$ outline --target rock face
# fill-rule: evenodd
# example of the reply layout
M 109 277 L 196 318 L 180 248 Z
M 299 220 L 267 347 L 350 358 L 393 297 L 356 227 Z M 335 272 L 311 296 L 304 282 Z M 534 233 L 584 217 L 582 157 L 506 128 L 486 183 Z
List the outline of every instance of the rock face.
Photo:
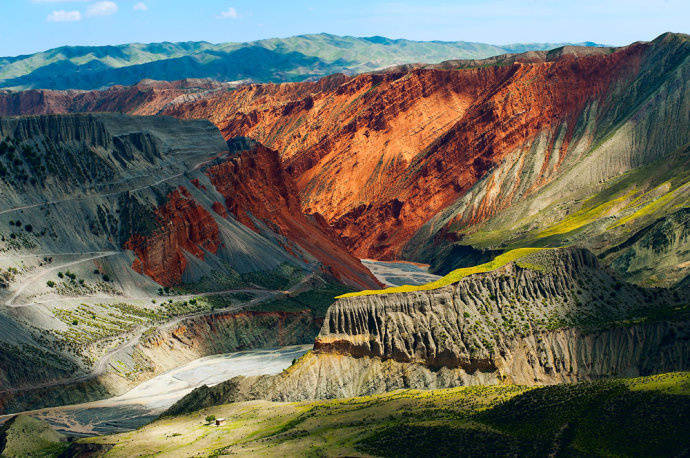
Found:
M 135 272 L 146 275 L 161 285 L 170 286 L 181 282 L 189 264 L 187 257 L 192 256 L 205 263 L 206 253 L 229 260 L 240 273 L 270 269 L 283 262 L 293 262 L 301 267 L 318 270 L 320 261 L 328 273 L 356 287 L 375 287 L 379 285 L 371 274 L 338 243 L 336 235 L 328 231 L 325 225 L 309 221 L 300 211 L 290 177 L 281 172 L 276 154 L 260 148 L 260 154 L 248 150 L 246 159 L 236 153 L 228 160 L 228 146 L 209 122 L 199 121 L 186 123 L 170 118 L 140 118 L 101 114 L 10 118 L 0 120 L 3 150 L 0 166 L 3 213 L 14 218 L 13 209 L 30 213 L 23 219 L 40 229 L 51 211 L 65 217 L 55 225 L 73 236 L 63 241 L 56 230 L 53 239 L 37 241 L 54 245 L 67 244 L 75 251 L 81 243 L 86 251 L 120 248 L 133 251 L 137 258 L 132 265 Z M 227 202 L 235 190 L 222 179 L 232 180 L 245 186 L 242 211 L 236 214 L 239 220 L 256 230 L 247 212 L 262 221 L 269 228 L 259 236 L 237 230 L 237 220 L 226 217 L 218 200 L 225 192 Z M 234 165 L 234 178 L 223 167 L 233 161 L 244 164 L 241 173 Z M 260 245 L 262 252 L 247 256 L 246 246 Z M 75 212 L 87 222 L 86 227 L 71 227 L 78 221 Z M 204 166 L 224 154 L 225 158 L 210 168 Z M 270 246 L 272 251 L 282 251 L 282 256 L 273 256 L 265 250 Z M 214 177 L 218 190 L 209 181 L 208 176 Z
M 509 246 L 551 246 L 581 244 L 598 253 L 618 244 L 646 226 L 686 205 L 689 187 L 686 173 L 689 161 L 690 93 L 688 89 L 690 42 L 687 36 L 666 34 L 647 45 L 631 46 L 640 52 L 626 60 L 631 66 L 623 79 L 613 80 L 598 100 L 587 102 L 579 118 L 569 121 L 561 128 L 540 134 L 522 148 L 511 152 L 467 192 L 427 222 L 407 244 L 403 252 L 405 256 L 431 263 L 454 244 L 494 248 Z M 574 127 L 573 137 L 569 139 L 569 130 Z
M 403 388 L 436 388 L 489 383 L 544 384 L 589 380 L 610 376 L 626 376 L 687 369 L 690 365 L 690 323 L 687 318 L 687 297 L 684 292 L 660 289 L 649 290 L 619 281 L 603 270 L 589 251 L 577 249 L 543 251 L 522 260 L 523 268 L 514 263 L 488 273 L 471 275 L 447 287 L 426 291 L 340 298 L 329 310 L 313 350 L 280 376 L 232 380 L 205 393 L 190 394 L 180 405 L 191 404 L 209 396 L 221 397 L 225 401 L 258 398 L 289 400 L 356 396 Z
M 242 152 L 236 156 L 229 156 L 213 163 L 203 169 L 214 187 L 224 198 L 225 205 L 231 214 L 244 224 L 259 233 L 265 233 L 264 226 L 284 238 L 281 244 L 288 252 L 300 256 L 299 252 L 303 250 L 316 258 L 323 266 L 326 273 L 350 284 L 365 288 L 373 284 L 378 287 L 377 282 L 372 282 L 372 274 L 357 260 L 346 254 L 348 249 L 341 243 L 338 235 L 331 230 L 320 215 L 306 215 L 302 213 L 295 184 L 291 176 L 283 170 L 278 153 L 260 144 L 243 139 L 237 139 L 229 144 L 232 148 Z
M 182 117 L 208 118 L 218 125 L 225 136 L 248 135 L 279 151 L 288 169 L 296 178 L 305 211 L 320 213 L 340 232 L 358 257 L 395 258 L 424 223 L 473 189 L 476 184 L 500 165 L 509 168 L 504 174 L 485 183 L 457 224 L 472 224 L 486 220 L 506 206 L 543 187 L 563 171 L 562 167 L 596 146 L 596 142 L 612 132 L 617 122 L 633 113 L 648 95 L 633 89 L 651 77 L 646 73 L 655 68 L 657 82 L 671 76 L 688 53 L 687 37 L 663 37 L 650 44 L 636 44 L 607 53 L 538 55 L 530 59 L 507 61 L 503 65 L 476 67 L 471 61 L 459 69 L 415 68 L 352 77 L 333 76 L 318 82 L 289 85 L 252 85 L 230 92 L 220 92 L 199 103 L 169 105 L 164 112 Z M 682 146 L 684 134 L 680 134 L 672 143 Z M 667 154 L 674 148 L 665 144 Z
M 51 94 L 42 104 L 48 110 L 103 109 L 209 119 L 220 128 L 225 138 L 247 135 L 279 153 L 284 167 L 294 178 L 305 214 L 320 214 L 342 237 L 348 248 L 359 257 L 412 259 L 429 263 L 441 269 L 454 267 L 448 262 L 436 263 L 459 243 L 481 248 L 502 248 L 513 233 L 530 230 L 516 225 L 525 217 L 536 218 L 533 229 L 543 228 L 578 210 L 579 205 L 601 189 L 601 183 L 612 183 L 627 172 L 663 160 L 688 142 L 688 36 L 666 33 L 655 40 L 616 49 L 565 47 L 552 51 L 499 56 L 485 60 L 451 61 L 436 65 L 407 65 L 353 77 L 337 74 L 312 82 L 281 84 L 248 84 L 233 88 L 202 89 L 180 96 L 160 88 L 157 96 L 136 96 L 137 89 L 122 88 L 84 93 L 78 97 L 91 102 L 73 106 L 53 101 L 66 94 Z M 468 234 L 483 232 L 485 223 L 497 227 L 495 239 L 462 241 Z M 638 184 L 640 196 L 654 188 L 647 183 Z M 598 231 L 605 249 L 611 246 L 604 231 Z M 678 201 L 662 207 L 661 216 Z M 603 248 L 592 243 L 589 248 L 599 251 Z M 150 94 L 151 89 L 141 88 L 139 93 Z
M 525 266 L 535 262 L 538 268 L 522 268 L 513 263 L 487 274 L 472 275 L 452 285 L 428 291 L 340 298 L 329 310 L 315 345 L 315 352 L 340 353 L 355 356 L 371 356 L 408 363 L 413 362 L 432 367 L 462 368 L 470 373 L 476 370 L 493 371 L 499 368 L 498 355 L 502 355 L 502 350 L 513 345 L 511 341 L 565 326 L 590 329 L 612 321 L 622 321 L 666 304 L 683 300 L 671 291 L 648 291 L 616 280 L 600 268 L 596 259 L 589 251 L 577 249 L 545 250 L 524 259 Z M 573 366 L 553 367 L 554 372 L 570 372 Z
M 168 286 L 180 284 L 187 264 L 184 253 L 187 252 L 203 260 L 205 252 L 216 253 L 220 245 L 219 230 L 215 221 L 209 212 L 194 201 L 186 188 L 181 187 L 168 195 L 166 203 L 155 211 L 160 226 L 147 238 L 135 233 L 124 245 L 124 248 L 132 250 L 137 256 L 132 266 L 135 271 L 148 276 L 161 285 Z
M 202 387 L 189 394 L 170 409 L 169 415 L 195 411 L 208 406 L 257 399 L 292 402 L 306 400 L 356 397 L 382 393 L 399 389 L 437 389 L 464 386 L 511 383 L 525 385 L 533 385 L 583 381 L 616 376 L 634 376 L 686 369 L 690 366 L 690 325 L 685 322 L 661 322 L 585 333 L 575 330 L 559 330 L 513 341 L 502 350 L 506 353 L 496 359 L 497 367 L 446 367 L 434 368 L 427 365 L 366 356 L 356 357 L 330 352 L 308 353 L 280 376 L 238 377 L 210 388 Z
M 193 100 L 176 100 L 164 106 L 161 112 L 179 117 L 211 119 L 227 138 L 247 135 L 278 151 L 286 170 L 295 178 L 304 212 L 321 214 L 358 257 L 423 259 L 433 264 L 437 251 L 457 241 L 456 229 L 471 227 L 498 216 L 541 192 L 540 198 L 519 212 L 535 214 L 565 193 L 568 206 L 584 198 L 579 194 L 595 191 L 595 185 L 671 153 L 688 141 L 686 112 L 688 36 L 667 34 L 653 41 L 616 49 L 566 47 L 557 51 L 498 57 L 482 61 L 452 61 L 436 66 L 402 66 L 382 72 L 355 76 L 334 75 L 316 82 L 273 85 L 245 85 L 231 91 L 222 89 Z M 548 188 L 558 179 L 566 180 L 556 193 Z M 586 170 L 573 171 L 573 166 L 583 163 Z

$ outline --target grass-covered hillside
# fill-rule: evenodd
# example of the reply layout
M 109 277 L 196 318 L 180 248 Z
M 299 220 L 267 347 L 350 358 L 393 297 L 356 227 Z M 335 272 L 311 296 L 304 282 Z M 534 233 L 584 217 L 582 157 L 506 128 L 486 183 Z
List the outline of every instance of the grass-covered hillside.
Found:
M 84 439 L 73 445 L 71 450 L 88 449 L 110 456 L 136 456 L 161 454 L 167 456 L 219 456 L 232 454 L 282 456 L 491 456 L 500 455 L 529 456 L 680 456 L 690 451 L 690 373 L 682 372 L 637 378 L 532 388 L 517 386 L 480 386 L 431 391 L 404 390 L 370 397 L 296 403 L 247 402 L 213 407 L 187 415 L 159 420 L 139 430 L 124 434 Z M 221 425 L 209 424 L 211 416 L 224 419 Z
M 532 248 L 526 247 L 508 251 L 497 256 L 492 260 L 485 263 L 470 267 L 456 269 L 437 280 L 421 285 L 405 285 L 376 290 L 366 290 L 348 293 L 339 296 L 336 298 L 353 297 L 377 294 L 384 294 L 431 290 L 440 288 L 457 282 L 470 275 L 489 272 L 503 267 L 511 262 L 516 262 L 522 267 L 540 269 L 540 266 L 529 262 L 522 262 L 523 259 L 544 249 L 542 248 Z
M 0 57 L 0 87 L 16 89 L 93 89 L 117 84 L 130 85 L 146 78 L 161 80 L 177 80 L 185 78 L 211 78 L 223 81 L 234 81 L 248 79 L 259 82 L 297 81 L 338 72 L 353 73 L 369 71 L 397 64 L 422 62 L 435 63 L 450 59 L 478 59 L 511 52 L 551 49 L 566 43 L 515 44 L 498 46 L 483 43 L 395 40 L 382 37 L 344 37 L 327 34 L 315 34 L 242 43 L 224 43 L 214 44 L 206 42 L 154 43 L 146 44 L 136 43 L 113 46 L 66 46 L 28 55 L 12 57 Z M 584 43 L 588 47 L 596 44 Z

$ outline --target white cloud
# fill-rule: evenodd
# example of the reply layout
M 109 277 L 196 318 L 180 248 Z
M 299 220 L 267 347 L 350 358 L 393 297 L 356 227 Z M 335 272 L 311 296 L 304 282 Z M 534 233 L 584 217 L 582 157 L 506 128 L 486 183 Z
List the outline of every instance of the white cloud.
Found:
M 52 12 L 47 16 L 46 20 L 49 22 L 72 22 L 79 21 L 83 18 L 79 11 L 72 11 L 58 10 Z
M 137 2 L 133 7 L 134 10 L 137 11 L 146 11 L 148 10 L 148 6 L 143 2 Z
M 118 7 L 116 3 L 112 1 L 99 1 L 89 6 L 86 11 L 86 17 L 103 16 L 112 15 L 118 11 Z
M 219 18 L 228 19 L 234 19 L 238 18 L 238 14 L 234 7 L 230 7 L 226 10 L 221 12 L 219 16 L 218 15 Z

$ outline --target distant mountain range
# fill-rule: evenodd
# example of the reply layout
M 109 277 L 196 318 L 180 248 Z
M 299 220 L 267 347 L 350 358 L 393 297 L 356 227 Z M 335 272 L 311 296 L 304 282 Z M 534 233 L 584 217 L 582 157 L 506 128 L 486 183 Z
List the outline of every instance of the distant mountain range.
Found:
M 263 40 L 243 43 L 171 42 L 144 44 L 137 43 L 112 46 L 65 46 L 33 54 L 13 57 L 0 57 L 0 87 L 10 89 L 95 89 L 116 85 L 130 85 L 147 78 L 159 80 L 177 80 L 187 78 L 209 78 L 220 81 L 250 80 L 256 82 L 277 82 L 309 80 L 334 73 L 355 74 L 407 63 L 435 63 L 452 59 L 479 59 L 509 53 L 551 49 L 566 45 L 601 46 L 595 43 L 519 43 L 502 46 L 469 42 L 414 41 L 381 37 L 354 37 L 325 34 L 314 34 Z

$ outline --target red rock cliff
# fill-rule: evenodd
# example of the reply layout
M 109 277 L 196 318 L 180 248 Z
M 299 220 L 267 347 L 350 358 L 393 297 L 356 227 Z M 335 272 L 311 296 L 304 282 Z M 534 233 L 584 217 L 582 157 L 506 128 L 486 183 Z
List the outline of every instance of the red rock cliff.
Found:
M 338 243 L 339 238 L 325 222 L 322 217 L 305 215 L 302 211 L 293 179 L 283 168 L 277 153 L 257 143 L 252 149 L 228 157 L 204 170 L 216 189 L 225 199 L 225 206 L 239 221 L 256 231 L 260 232 L 251 217 L 256 218 L 276 233 L 286 237 L 288 241 L 296 244 L 317 259 L 327 272 L 345 283 L 356 287 L 367 288 L 379 287 L 378 283 L 368 270 L 355 258 L 350 255 L 344 245 Z M 295 256 L 301 256 L 289 243 L 284 243 L 282 247 Z
M 404 66 L 379 73 L 354 76 L 334 75 L 316 82 L 248 85 L 232 90 L 222 89 L 197 91 L 196 95 L 180 97 L 179 89 L 152 89 L 95 91 L 80 95 L 83 109 L 122 109 L 139 113 L 158 112 L 184 118 L 208 118 L 220 128 L 226 138 L 246 135 L 279 152 L 284 168 L 294 177 L 303 213 L 323 215 L 328 224 L 339 233 L 351 252 L 360 257 L 396 258 L 409 239 L 428 220 L 454 202 L 510 154 L 528 151 L 545 137 L 548 143 L 542 169 L 516 172 L 514 181 L 530 181 L 529 190 L 544 186 L 554 177 L 576 143 L 585 148 L 590 140 L 585 124 L 596 121 L 598 111 L 616 111 L 615 101 L 605 102 L 614 89 L 630 84 L 645 59 L 653 59 L 654 52 L 664 52 L 663 36 L 651 43 L 640 43 L 617 49 L 567 47 L 557 52 L 532 52 L 517 56 L 501 56 L 483 61 L 454 61 L 434 66 Z M 500 206 L 522 196 L 502 193 L 501 202 L 485 198 L 462 223 L 483 221 L 500 210 Z
M 209 212 L 194 201 L 190 194 L 183 186 L 168 195 L 166 203 L 157 209 L 155 213 L 158 218 L 158 228 L 148 235 L 135 234 L 125 243 L 124 247 L 133 251 L 137 257 L 132 266 L 135 271 L 148 276 L 158 283 L 167 286 L 179 284 L 187 264 L 185 252 L 203 259 L 206 251 L 215 253 L 220 245 L 218 226 Z
M 181 117 L 207 118 L 219 126 L 225 137 L 250 136 L 279 151 L 286 168 L 295 177 L 303 210 L 307 213 L 320 213 L 342 236 L 351 251 L 360 257 L 396 258 L 403 246 L 426 221 L 461 196 L 509 153 L 530 146 L 540 134 L 563 128 L 565 133 L 557 147 L 558 165 L 565 159 L 577 124 L 587 106 L 604 98 L 612 84 L 623 84 L 635 74 L 647 45 L 639 44 L 609 52 L 605 50 L 579 52 L 565 50 L 558 55 L 537 54 L 501 62 L 497 65 L 460 68 L 414 68 L 348 77 L 336 75 L 317 82 L 273 85 L 248 85 L 233 91 L 222 91 L 199 102 L 168 105 L 163 112 Z

